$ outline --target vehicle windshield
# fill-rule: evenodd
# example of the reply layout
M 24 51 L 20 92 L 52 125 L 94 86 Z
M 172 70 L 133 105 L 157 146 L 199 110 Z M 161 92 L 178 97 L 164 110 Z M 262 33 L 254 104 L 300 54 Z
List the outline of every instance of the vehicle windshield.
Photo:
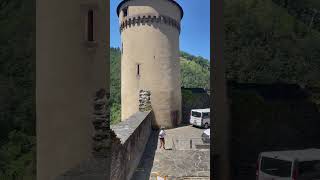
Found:
M 201 117 L 201 113 L 200 112 L 192 111 L 192 116 L 195 117 Z
M 291 172 L 292 162 L 290 161 L 281 160 L 272 158 L 264 157 L 262 157 L 261 162 L 261 171 L 265 173 L 273 176 L 282 177 L 291 177 Z
M 316 160 L 312 161 L 307 161 L 299 162 L 299 167 L 298 169 L 299 175 L 303 176 L 304 175 L 308 174 L 319 173 L 320 171 L 320 160 Z

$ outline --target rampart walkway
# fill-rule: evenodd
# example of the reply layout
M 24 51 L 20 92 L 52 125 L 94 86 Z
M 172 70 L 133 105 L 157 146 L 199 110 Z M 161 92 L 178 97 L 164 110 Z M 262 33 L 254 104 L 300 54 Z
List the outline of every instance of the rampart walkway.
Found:
M 200 138 L 203 131 L 203 129 L 201 129 L 189 126 L 185 126 L 169 130 L 166 130 L 167 135 L 166 140 L 166 149 L 168 150 L 159 149 L 158 135 L 158 131 L 152 131 L 145 149 L 144 153 L 136 170 L 131 180 L 143 180 L 156 179 L 157 175 L 163 176 L 167 176 L 167 180 L 174 179 L 183 179 L 189 177 L 188 179 L 210 179 L 210 155 L 209 146 L 203 144 Z M 199 149 L 198 145 L 203 145 L 199 148 L 207 147 L 204 149 Z M 191 141 L 191 147 L 190 144 L 190 139 Z

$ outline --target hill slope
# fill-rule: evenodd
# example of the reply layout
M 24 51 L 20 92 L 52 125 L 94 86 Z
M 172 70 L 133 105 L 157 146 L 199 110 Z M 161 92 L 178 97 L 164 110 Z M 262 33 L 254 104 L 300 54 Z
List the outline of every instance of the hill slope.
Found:
M 35 121 L 35 35 L 35 1 L 10 0 L 0 1 L 0 95 L 0 160 L 0 180 L 4 174 L 9 176 L 14 175 L 21 177 L 35 179 L 35 168 L 36 164 L 35 155 L 35 137 L 36 133 L 35 130 L 36 126 Z
M 227 77 L 238 82 L 271 82 L 282 81 L 291 83 L 310 84 L 314 85 L 319 84 L 320 72 L 320 35 L 318 31 L 308 29 L 306 25 L 288 13 L 286 9 L 282 8 L 275 4 L 270 0 L 236 0 L 232 1 L 225 1 L 224 19 L 225 29 L 225 51 L 224 56 L 228 64 L 227 69 Z
M 225 33 L 224 56 L 227 63 L 227 76 L 229 80 L 233 80 L 244 84 L 244 86 L 250 86 L 246 83 L 252 83 L 258 85 L 276 82 L 295 83 L 313 87 L 312 98 L 299 99 L 295 97 L 290 100 L 277 99 L 272 101 L 258 93 L 256 88 L 245 90 L 229 86 L 229 97 L 231 101 L 230 108 L 232 121 L 231 130 L 232 179 L 255 179 L 255 167 L 250 165 L 255 163 L 259 152 L 285 148 L 296 149 L 308 147 L 316 147 L 320 144 L 312 139 L 319 139 L 319 133 L 315 127 L 319 127 L 319 110 L 314 103 L 320 102 L 320 97 L 315 91 L 319 91 L 320 67 L 320 32 L 314 28 L 309 28 L 308 24 L 292 12 L 294 4 L 290 4 L 286 7 L 275 3 L 276 0 L 225 0 L 224 15 Z M 313 1 L 311 0 L 277 0 L 282 2 L 301 4 Z M 281 93 L 273 84 L 271 89 Z M 290 92 L 286 90 L 281 92 Z

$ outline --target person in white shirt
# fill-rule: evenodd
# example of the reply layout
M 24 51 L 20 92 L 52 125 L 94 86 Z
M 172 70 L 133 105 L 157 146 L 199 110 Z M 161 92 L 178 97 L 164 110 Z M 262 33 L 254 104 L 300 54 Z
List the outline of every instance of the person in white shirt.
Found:
M 166 134 L 163 127 L 162 126 L 159 134 L 160 144 L 160 150 L 163 146 L 163 149 L 165 149 L 165 139 L 164 139 L 166 135 Z

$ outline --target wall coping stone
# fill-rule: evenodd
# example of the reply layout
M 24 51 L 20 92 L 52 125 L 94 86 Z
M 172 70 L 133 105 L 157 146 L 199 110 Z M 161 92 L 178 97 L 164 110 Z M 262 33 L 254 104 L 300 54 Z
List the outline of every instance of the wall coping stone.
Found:
M 111 128 L 118 138 L 120 139 L 122 145 L 123 144 L 127 141 L 127 140 L 134 132 L 146 118 L 149 114 L 150 114 L 151 110 L 149 111 L 141 112 L 137 112 L 129 117 L 129 118 L 117 124 L 113 125 L 111 125 Z

